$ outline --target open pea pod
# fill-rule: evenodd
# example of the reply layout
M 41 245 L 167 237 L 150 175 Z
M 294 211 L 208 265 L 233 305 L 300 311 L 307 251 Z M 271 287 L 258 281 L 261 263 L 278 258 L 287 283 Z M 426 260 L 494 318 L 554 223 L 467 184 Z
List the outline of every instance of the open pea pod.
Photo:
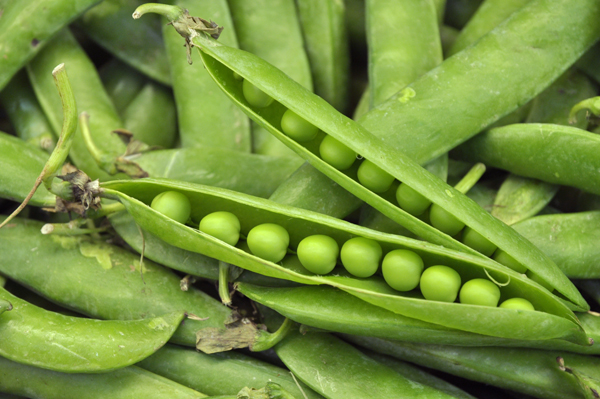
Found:
M 453 328 L 487 335 L 523 339 L 562 339 L 583 345 L 589 344 L 586 335 L 575 316 L 562 301 L 529 279 L 491 260 L 408 238 L 381 233 L 317 213 L 278 204 L 270 201 L 223 189 L 166 180 L 145 179 L 136 181 L 116 181 L 103 184 L 104 196 L 121 201 L 139 226 L 170 244 L 214 258 L 265 275 L 311 285 L 325 284 L 339 288 L 370 303 L 406 316 Z M 190 201 L 192 210 L 191 219 L 196 224 L 207 214 L 217 211 L 229 211 L 240 219 L 242 236 L 247 235 L 250 229 L 262 223 L 275 223 L 286 229 L 290 235 L 290 247 L 295 249 L 301 240 L 310 235 L 323 234 L 332 237 L 340 246 L 349 239 L 357 236 L 376 240 L 385 252 L 396 249 L 409 249 L 421 256 L 426 265 L 446 265 L 456 270 L 464 281 L 491 276 L 496 280 L 508 284 L 500 288 L 502 298 L 521 297 L 530 301 L 538 311 L 530 312 L 424 300 L 419 293 L 413 292 L 402 294 L 391 289 L 379 275 L 365 279 L 352 278 L 340 268 L 326 276 L 314 275 L 302 267 L 295 256 L 287 256 L 281 264 L 269 262 L 188 226 L 176 222 L 147 206 L 155 196 L 166 191 L 177 191 L 184 194 Z
M 13 304 L 13 309 L 0 315 L 0 334 L 2 338 L 0 345 L 0 355 L 14 361 L 34 366 L 58 371 L 79 373 L 109 371 L 133 364 L 149 356 L 166 343 L 179 325 L 184 316 L 183 312 L 175 312 L 151 319 L 128 321 L 103 321 L 66 316 L 39 308 L 16 297 L 0 287 L 0 302 L 7 301 Z
M 324 136 L 320 134 L 313 140 L 302 145 L 286 136 L 281 129 L 281 119 L 284 112 L 289 109 L 324 132 L 347 146 L 452 215 L 514 258 L 519 263 L 525 266 L 572 303 L 576 310 L 588 310 L 589 306 L 574 286 L 550 259 L 523 237 L 479 207 L 475 202 L 430 173 L 401 151 L 387 144 L 385 140 L 372 134 L 359 124 L 341 114 L 325 101 L 291 79 L 281 71 L 254 55 L 237 49 L 225 46 L 204 34 L 180 25 L 178 30 L 199 49 L 206 69 L 224 92 L 252 119 L 263 126 L 272 134 L 316 168 L 346 189 L 410 231 L 428 241 L 480 257 L 479 253 L 406 212 L 394 204 L 393 188 L 379 196 L 359 183 L 356 176 L 357 164 L 342 173 L 319 158 L 319 146 Z M 236 74 L 246 79 L 276 101 L 270 106 L 258 109 L 251 106 L 244 97 L 241 82 L 235 78 Z M 182 23 L 182 10 L 174 7 L 161 6 L 153 10 L 166 13 L 171 20 Z M 399 101 L 409 101 L 415 91 L 408 88 L 398 97 Z M 133 15 L 137 17 L 152 10 L 152 4 L 145 9 L 139 7 Z

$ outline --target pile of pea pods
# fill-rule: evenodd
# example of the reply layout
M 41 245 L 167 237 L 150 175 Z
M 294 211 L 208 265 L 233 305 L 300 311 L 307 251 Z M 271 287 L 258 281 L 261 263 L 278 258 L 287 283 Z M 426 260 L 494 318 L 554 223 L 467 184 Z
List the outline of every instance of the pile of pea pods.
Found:
M 364 398 L 600 398 L 600 36 L 600 0 L 170 0 L 145 4 L 140 0 L 0 0 L 0 398 L 150 398 L 333 399 Z

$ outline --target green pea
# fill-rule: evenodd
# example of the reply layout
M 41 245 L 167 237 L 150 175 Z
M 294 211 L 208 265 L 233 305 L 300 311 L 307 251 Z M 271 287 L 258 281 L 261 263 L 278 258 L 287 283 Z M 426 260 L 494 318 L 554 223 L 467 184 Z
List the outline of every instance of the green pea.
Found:
M 238 218 L 233 213 L 222 211 L 218 211 L 207 215 L 202 219 L 199 225 L 199 230 L 223 241 L 230 245 L 235 246 L 239 239 L 241 226 Z
M 400 291 L 408 291 L 412 290 L 418 286 L 420 278 L 424 268 L 424 264 L 422 258 L 414 252 L 409 250 L 393 250 L 386 255 L 382 263 L 382 270 L 383 276 L 388 285 L 394 289 Z
M 535 309 L 533 305 L 527 300 L 523 298 L 513 298 L 506 300 L 500 304 L 500 308 L 516 309 L 525 310 L 529 310 L 534 311 Z
M 243 94 L 246 100 L 251 106 L 259 108 L 264 108 L 269 106 L 273 102 L 273 98 L 272 98 L 252 84 L 247 80 L 243 80 Z
M 320 154 L 322 159 L 327 163 L 339 170 L 345 170 L 351 167 L 357 157 L 357 153 L 352 150 L 334 138 L 328 135 L 323 140 L 320 145 Z
M 281 121 L 281 128 L 286 135 L 298 142 L 304 142 L 312 140 L 317 136 L 319 129 L 315 126 L 296 114 L 292 110 L 288 109 L 283 115 Z
M 394 177 L 380 168 L 369 160 L 364 160 L 359 167 L 357 174 L 360 183 L 367 188 L 376 193 L 382 193 L 387 191 L 391 186 L 394 180 Z
M 341 250 L 341 260 L 343 265 L 349 273 L 357 277 L 363 278 L 372 276 L 378 270 L 380 261 L 382 256 L 382 248 L 376 241 L 361 237 L 355 237 L 345 242 Z
M 398 188 L 396 192 L 396 198 L 401 208 L 414 216 L 418 216 L 424 213 L 427 208 L 431 205 L 431 201 L 426 198 L 415 190 L 403 183 L 401 183 Z
M 233 71 L 233 76 L 235 80 L 242 81 L 243 79 L 243 77 L 239 74 L 237 72 Z
M 297 255 L 302 265 L 308 270 L 315 274 L 324 275 L 330 273 L 335 267 L 340 250 L 336 241 L 331 237 L 324 235 L 313 235 L 303 239 L 299 244 L 297 250 Z
M 429 300 L 445 302 L 454 302 L 458 295 L 461 284 L 461 277 L 455 270 L 449 267 L 441 265 L 428 267 L 422 274 L 420 282 L 420 289 L 425 299 Z
M 463 232 L 462 239 L 463 243 L 468 246 L 487 256 L 491 256 L 497 248 L 496 246 L 476 231 L 470 228 L 471 227 L 466 227 Z
M 493 255 L 493 259 L 499 263 L 510 268 L 519 273 L 527 273 L 527 268 L 518 262 L 510 255 L 501 249 L 497 249 Z
M 539 276 L 538 274 L 534 273 L 530 270 L 529 269 L 526 273 L 527 277 L 532 280 L 539 284 L 546 289 L 551 292 L 553 292 L 554 288 Z
M 453 215 L 445 210 L 437 204 L 433 204 L 430 209 L 430 221 L 433 227 L 434 227 L 448 235 L 453 236 L 460 232 L 465 225 Z
M 484 306 L 497 307 L 500 299 L 500 290 L 497 285 L 490 281 L 485 279 L 472 279 L 465 283 L 460 290 L 459 299 L 461 303 L 475 305 Z
M 250 230 L 247 237 L 247 243 L 252 254 L 264 259 L 275 263 L 280 261 L 285 257 L 289 243 L 289 233 L 282 227 L 276 224 L 270 223 L 266 223 L 257 226 Z
M 152 208 L 166 216 L 180 223 L 185 223 L 189 219 L 191 212 L 191 207 L 189 199 L 182 193 L 174 191 L 166 191 L 159 194 L 153 199 L 151 206 Z

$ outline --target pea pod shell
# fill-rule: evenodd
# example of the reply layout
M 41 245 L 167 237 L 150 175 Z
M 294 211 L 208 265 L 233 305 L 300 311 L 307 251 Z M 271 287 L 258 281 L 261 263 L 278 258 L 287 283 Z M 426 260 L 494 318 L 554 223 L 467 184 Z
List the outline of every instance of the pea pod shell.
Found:
M 482 335 L 453 329 L 407 317 L 370 304 L 336 288 L 327 286 L 267 287 L 240 282 L 235 283 L 236 289 L 254 301 L 272 309 L 282 315 L 306 326 L 309 332 L 313 328 L 340 333 L 359 335 L 409 342 L 461 346 L 487 346 L 520 347 L 559 350 L 589 354 L 600 354 L 600 346 L 594 345 L 585 347 L 562 340 L 513 340 Z M 588 336 L 596 342 L 600 339 L 600 318 L 589 314 L 581 314 L 580 320 Z
M 42 171 L 48 158 L 48 154 L 37 148 L 16 137 L 0 132 L 0 152 L 2 155 L 0 158 L 0 197 L 20 202 L 26 197 L 33 187 L 36 180 Z M 47 191 L 45 187 L 41 185 L 31 199 L 29 204 L 35 206 L 54 206 L 55 202 L 55 196 Z
M 600 180 L 597 172 L 600 168 L 600 163 L 597 155 L 600 148 L 600 137 L 596 134 L 572 127 L 550 124 L 515 124 L 489 130 L 468 141 L 453 151 L 452 155 L 459 159 L 485 163 L 486 165 L 503 169 L 522 176 L 536 178 L 549 183 L 566 185 L 576 187 L 594 194 L 600 194 Z
M 151 319 L 128 321 L 103 321 L 65 316 L 39 308 L 20 299 L 0 288 L 0 298 L 13 304 L 13 309 L 0 315 L 0 333 L 3 337 L 0 346 L 0 355 L 14 361 L 52 370 L 67 372 L 92 372 L 107 371 L 124 367 L 133 364 L 150 355 L 167 342 L 184 317 L 183 312 L 172 313 Z
M 135 366 L 131 366 L 107 373 L 84 374 L 78 373 L 65 373 L 43 369 L 14 362 L 0 356 L 0 389 L 5 392 L 37 399 L 79 399 L 83 398 L 96 399 L 102 399 L 108 397 L 115 399 L 128 399 L 146 397 L 151 397 L 155 399 L 195 399 L 203 398 L 207 396 L 184 386 Z
M 307 211 L 286 207 L 264 200 L 217 188 L 151 179 L 137 181 L 106 182 L 104 188 L 107 196 L 120 200 L 139 225 L 168 243 L 190 251 L 195 251 L 267 276 L 291 280 L 305 284 L 326 284 L 335 286 L 374 304 L 407 316 L 463 330 L 495 336 L 529 339 L 561 338 L 586 345 L 588 339 L 574 316 L 562 302 L 523 276 L 490 260 L 483 259 L 411 239 L 375 232 L 343 221 Z M 477 277 L 486 278 L 486 270 L 499 281 L 511 281 L 504 289 L 506 295 L 524 297 L 535 303 L 536 308 L 547 312 L 517 312 L 507 309 L 472 306 L 421 300 L 410 293 L 403 297 L 394 291 L 379 277 L 364 279 L 355 279 L 342 274 L 323 276 L 313 275 L 301 267 L 284 261 L 283 265 L 268 262 L 196 230 L 173 221 L 146 205 L 158 194 L 169 189 L 185 193 L 192 205 L 192 220 L 200 220 L 204 215 L 218 210 L 231 212 L 237 215 L 241 223 L 241 233 L 245 235 L 254 226 L 263 223 L 277 223 L 290 232 L 290 244 L 293 249 L 303 237 L 313 234 L 325 234 L 335 239 L 340 246 L 347 240 L 355 236 L 362 236 L 377 240 L 385 251 L 398 248 L 407 248 L 413 250 L 426 260 L 427 264 L 445 264 L 458 270 L 465 280 Z M 512 324 L 517 318 L 521 326 L 528 324 L 527 328 L 517 330 L 499 326 Z
M 383 139 L 374 136 L 362 126 L 338 113 L 326 102 L 303 88 L 274 67 L 253 55 L 222 45 L 200 34 L 193 39 L 201 49 L 206 68 L 221 87 L 251 118 L 260 123 L 281 141 L 307 160 L 316 168 L 345 188 L 387 216 L 426 240 L 479 256 L 483 256 L 395 206 L 390 198 L 376 195 L 351 178 L 355 172 L 354 168 L 343 173 L 330 166 L 316 155 L 318 142 L 312 142 L 303 147 L 286 136 L 278 129 L 279 120 L 286 107 L 348 146 L 453 215 L 540 276 L 558 291 L 575 304 L 576 309 L 585 310 L 590 308 L 574 286 L 547 257 L 525 239 L 482 209 L 475 203 L 422 168 L 412 159 L 389 145 Z M 231 70 L 251 80 L 253 84 L 277 100 L 278 104 L 258 111 L 251 108 L 244 99 L 239 85 L 233 80 Z

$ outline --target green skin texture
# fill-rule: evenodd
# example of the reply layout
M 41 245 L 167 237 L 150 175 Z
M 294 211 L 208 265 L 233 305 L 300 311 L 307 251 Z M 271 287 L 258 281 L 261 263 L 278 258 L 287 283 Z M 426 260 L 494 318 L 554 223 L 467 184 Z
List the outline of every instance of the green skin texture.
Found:
M 427 299 L 435 301 L 450 302 L 454 302 L 458 295 L 461 284 L 461 277 L 455 270 L 446 266 L 437 265 L 427 268 L 423 273 L 420 280 L 420 290 L 423 296 Z
M 388 200 L 374 195 L 352 179 L 352 169 L 343 174 L 326 164 L 315 154 L 312 146 L 303 147 L 291 140 L 276 128 L 286 107 L 290 109 L 318 127 L 327 134 L 334 136 L 401 181 L 406 183 L 468 225 L 499 247 L 505 250 L 521 263 L 527 264 L 566 297 L 571 299 L 578 309 L 584 310 L 589 307 L 574 287 L 552 262 L 527 241 L 462 195 L 420 167 L 401 152 L 396 151 L 386 142 L 380 141 L 363 128 L 340 115 L 321 99 L 304 90 L 279 71 L 256 57 L 221 45 L 202 35 L 193 39 L 206 53 L 202 53 L 206 67 L 220 85 L 247 114 L 265 126 L 284 143 L 308 160 L 323 173 L 388 216 L 424 239 L 471 253 L 477 253 L 421 221 L 405 213 Z M 232 70 L 245 77 L 252 76 L 255 84 L 280 103 L 259 112 L 248 107 L 239 90 L 233 82 Z
M 206 395 L 135 366 L 131 366 L 108 373 L 86 374 L 70 374 L 52 371 L 16 363 L 0 357 L 0 386 L 1 391 L 36 399 L 78 399 L 82 398 L 99 399 L 109 397 L 116 399 L 132 399 L 144 397 L 150 397 L 158 399 L 197 399 L 206 397 Z
M 463 243 L 487 256 L 491 256 L 497 248 L 484 237 L 475 231 L 467 227 L 463 230 L 462 235 L 462 239 Z
M 280 278 L 306 284 L 326 284 L 338 287 L 369 302 L 409 316 L 455 328 L 498 336 L 518 338 L 513 334 L 549 338 L 565 337 L 584 344 L 588 341 L 579 331 L 572 314 L 564 304 L 539 286 L 523 276 L 488 259 L 473 256 L 411 239 L 384 234 L 319 214 L 284 206 L 265 200 L 218 188 L 148 179 L 134 181 L 108 182 L 103 184 L 106 196 L 120 200 L 139 226 L 170 244 L 188 250 L 197 252 L 266 276 Z M 519 323 L 529 327 L 518 331 L 507 327 L 515 321 L 515 313 L 481 307 L 425 301 L 410 295 L 402 296 L 392 289 L 379 277 L 375 276 L 369 279 L 355 279 L 345 276 L 314 276 L 302 267 L 284 260 L 283 265 L 269 262 L 184 225 L 176 223 L 153 210 L 147 205 L 157 193 L 171 190 L 182 191 L 192 202 L 192 221 L 198 222 L 204 215 L 216 211 L 227 211 L 235 214 L 240 219 L 242 235 L 246 235 L 251 227 L 265 222 L 278 224 L 290 232 L 290 248 L 295 248 L 302 239 L 315 233 L 327 235 L 333 238 L 341 245 L 352 237 L 364 237 L 377 241 L 385 252 L 394 249 L 409 249 L 419 254 L 427 264 L 442 264 L 450 266 L 459 272 L 465 281 L 472 278 L 486 278 L 486 269 L 499 281 L 507 281 L 510 275 L 510 284 L 503 288 L 503 294 L 509 297 L 523 297 L 535 303 L 535 308 L 555 314 L 536 312 L 519 316 Z M 539 331 L 541 320 L 544 320 L 544 329 Z
M 228 0 L 234 27 L 239 41 L 239 48 L 254 54 L 271 63 L 283 71 L 291 78 L 309 90 L 313 90 L 313 85 L 309 63 L 304 46 L 301 29 L 295 5 L 293 0 L 256 0 L 251 2 L 244 0 Z M 267 155 L 291 157 L 295 157 L 295 154 L 280 143 L 261 127 L 253 123 L 252 130 L 253 152 Z M 181 38 L 177 46 L 181 46 Z M 267 28 L 269 33 L 264 33 Z
M 39 294 L 67 308 L 95 318 L 114 320 L 126 320 L 153 317 L 170 312 L 183 311 L 209 319 L 202 321 L 187 319 L 176 331 L 170 342 L 195 346 L 195 331 L 205 327 L 221 327 L 230 312 L 217 301 L 192 287 L 186 292 L 180 290 L 180 278 L 166 269 L 148 260 L 144 261 L 143 281 L 139 268 L 139 256 L 110 245 L 78 240 L 71 237 L 55 237 L 38 233 L 44 223 L 14 219 L 14 227 L 0 229 L 0 246 L 2 253 L 6 254 L 6 261 L 2 261 L 0 272 L 20 284 L 30 288 Z M 44 261 L 40 260 L 39 254 L 44 254 Z
M 39 102 L 55 132 L 59 135 L 62 125 L 63 113 L 59 96 L 50 72 L 58 64 L 65 63 L 67 72 L 74 94 L 78 109 L 87 112 L 90 116 L 89 124 L 91 135 L 97 147 L 111 156 L 117 157 L 125 153 L 125 144 L 111 131 L 125 127 L 104 89 L 94 65 L 69 31 L 65 29 L 56 35 L 52 40 L 27 67 L 28 74 Z M 100 168 L 87 149 L 79 128 L 73 140 L 70 157 L 75 166 L 84 171 L 92 179 L 110 180 L 116 178 L 127 178 L 123 173 L 112 177 Z
M 258 108 L 263 108 L 267 107 L 273 103 L 273 98 L 267 95 L 247 80 L 243 80 L 242 86 L 243 93 L 246 100 L 251 106 Z
M 134 134 L 134 139 L 145 143 L 152 146 L 159 146 L 165 148 L 172 148 L 177 138 L 176 115 L 176 109 L 173 97 L 170 91 L 157 83 L 152 82 L 148 82 L 137 95 L 124 111 L 122 117 L 126 129 Z
M 265 223 L 254 227 L 247 233 L 247 243 L 252 253 L 258 257 L 262 258 L 274 263 L 281 261 L 286 255 L 289 244 L 289 233 L 282 227 L 276 224 L 270 223 Z
M 482 162 L 489 166 L 500 168 L 519 175 L 538 179 L 550 183 L 572 186 L 594 194 L 600 194 L 600 180 L 597 173 L 599 167 L 597 154 L 600 147 L 600 139 L 597 134 L 591 133 L 577 128 L 550 124 L 516 124 L 492 129 L 481 134 L 470 140 L 453 151 L 452 155 L 462 160 Z
M 48 158 L 48 154 L 40 149 L 13 136 L 0 132 L 0 152 L 2 155 L 0 158 L 0 198 L 9 199 L 20 202 L 24 199 L 31 190 L 37 178 L 41 172 Z M 41 185 L 31 199 L 29 204 L 35 206 L 53 206 L 55 202 L 55 196 L 49 193 L 43 185 Z
M 247 153 L 251 151 L 251 133 L 249 120 L 242 112 L 223 95 L 206 72 L 198 58 L 194 55 L 194 63 L 189 65 L 185 56 L 180 36 L 169 26 L 163 23 L 163 33 L 171 72 L 173 88 L 177 107 L 178 123 L 182 148 L 199 147 L 212 147 L 238 151 Z M 225 28 L 221 34 L 219 40 L 233 47 L 238 47 L 238 40 L 236 36 L 236 30 L 231 19 L 229 7 L 226 0 L 178 0 L 170 2 L 189 10 L 191 16 L 200 16 L 208 20 L 212 20 Z
M 139 364 L 142 368 L 181 384 L 209 395 L 236 395 L 242 388 L 247 387 L 259 389 L 269 381 L 275 382 L 299 399 L 303 397 L 288 371 L 265 362 L 231 351 L 209 355 L 188 349 L 167 345 Z M 318 399 L 322 397 L 303 384 L 301 384 L 302 389 L 309 399 Z
M 500 289 L 491 281 L 483 279 L 473 279 L 464 283 L 459 293 L 459 299 L 461 303 L 478 305 L 483 306 L 489 306 L 493 307 L 498 306 L 498 302 L 500 298 Z
M 280 287 L 267 287 L 246 283 L 237 283 L 236 288 L 251 299 L 299 323 L 319 329 L 348 334 L 369 336 L 386 339 L 420 343 L 464 346 L 468 347 L 479 346 L 519 347 L 557 350 L 587 354 L 600 354 L 600 346 L 596 345 L 584 347 L 561 340 L 518 340 L 504 339 L 461 331 L 403 316 L 373 305 L 335 288 L 326 286 L 305 286 L 284 288 Z M 590 314 L 581 314 L 580 318 L 588 335 L 597 342 L 600 337 L 600 318 Z
M 505 308 L 517 309 L 530 310 L 534 310 L 533 305 L 526 300 L 522 298 L 512 298 L 505 301 L 500 304 L 500 307 Z
M 382 274 L 387 283 L 393 288 L 399 291 L 410 291 L 418 286 L 421 274 L 424 268 L 422 259 L 415 253 L 411 251 L 396 250 L 387 253 L 382 263 Z
M 576 213 L 538 216 L 513 225 L 514 229 L 527 238 L 554 260 L 564 273 L 571 278 L 587 279 L 594 278 L 600 278 L 599 249 L 597 244 L 600 233 L 598 226 L 600 219 L 600 212 L 595 211 Z
M 300 142 L 309 141 L 315 138 L 319 130 L 314 126 L 295 114 L 291 110 L 287 110 L 284 114 L 281 121 L 282 129 L 285 133 L 293 139 Z
M 83 14 L 77 21 L 77 25 L 94 41 L 116 57 L 151 78 L 165 85 L 171 85 L 170 71 L 162 38 L 160 21 L 158 17 L 149 18 L 138 23 L 131 18 L 132 11 L 145 2 L 138 0 L 107 0 Z
M 133 364 L 150 355 L 167 342 L 184 317 L 183 312 L 170 313 L 151 319 L 124 321 L 104 321 L 66 316 L 45 310 L 20 299 L 0 287 L 0 299 L 11 302 L 13 309 L 9 312 L 4 312 L 0 318 L 0 332 L 3 338 L 0 347 L 0 355 L 14 361 L 51 370 L 74 373 L 102 372 L 121 368 Z
M 319 147 L 319 153 L 323 160 L 338 170 L 346 170 L 352 166 L 356 162 L 357 153 L 346 146 L 331 136 L 326 136 L 322 141 Z
M 199 230 L 222 240 L 230 245 L 235 246 L 239 239 L 240 225 L 239 221 L 235 215 L 229 212 L 215 212 L 204 217 L 201 221 L 199 226 Z
M 348 98 L 348 86 L 350 63 L 345 18 L 345 6 L 342 2 L 335 0 L 300 0 L 296 2 L 306 50 L 309 61 L 316 94 L 323 98 L 341 112 L 346 109 Z
M 330 237 L 323 235 L 314 235 L 304 238 L 299 244 L 297 250 L 297 254 L 300 261 L 305 268 L 313 273 L 324 275 L 329 273 L 335 268 L 340 251 L 339 246 L 335 240 Z
M 563 357 L 566 364 L 592 377 L 599 378 L 600 363 L 597 357 L 547 350 L 498 348 L 468 348 L 406 343 L 354 336 L 346 336 L 350 341 L 370 349 L 407 361 L 462 377 L 544 399 L 581 398 L 582 394 L 575 378 L 560 370 L 556 362 L 557 355 Z
M 41 135 L 46 135 L 54 139 L 54 132 L 47 119 L 36 98 L 25 71 L 21 71 L 13 77 L 4 90 L 0 91 L 0 101 L 18 137 L 26 141 L 33 141 L 37 137 Z
M 366 356 L 357 349 L 335 337 L 325 334 L 310 334 L 304 335 L 294 332 L 287 336 L 275 349 L 278 355 L 289 369 L 302 381 L 318 393 L 330 399 L 357 397 L 397 398 L 400 391 L 405 398 L 428 397 L 426 398 L 452 398 L 456 396 L 445 393 L 427 385 L 416 382 L 396 371 Z
M 97 3 L 97 0 L 70 0 L 52 3 L 42 0 L 26 0 L 17 2 L 9 2 L 0 5 L 3 17 L 0 23 L 0 70 L 0 90 L 2 90 L 13 76 L 44 47 L 50 38 L 62 28 L 68 24 L 87 9 Z M 37 40 L 37 45 L 32 45 L 33 40 Z
M 364 160 L 358 168 L 357 175 L 358 181 L 367 188 L 376 193 L 385 193 L 391 186 L 394 181 L 394 177 L 381 169 L 379 167 L 368 160 Z
M 354 276 L 361 278 L 369 277 L 377 272 L 382 256 L 382 251 L 381 247 L 376 241 L 360 237 L 355 237 L 345 242 L 341 249 L 340 256 L 342 264 L 347 271 Z
M 133 100 L 148 80 L 145 76 L 125 64 L 117 59 L 114 58 L 99 69 L 99 74 L 106 92 L 111 99 L 118 113 L 122 117 L 124 112 L 127 107 Z

